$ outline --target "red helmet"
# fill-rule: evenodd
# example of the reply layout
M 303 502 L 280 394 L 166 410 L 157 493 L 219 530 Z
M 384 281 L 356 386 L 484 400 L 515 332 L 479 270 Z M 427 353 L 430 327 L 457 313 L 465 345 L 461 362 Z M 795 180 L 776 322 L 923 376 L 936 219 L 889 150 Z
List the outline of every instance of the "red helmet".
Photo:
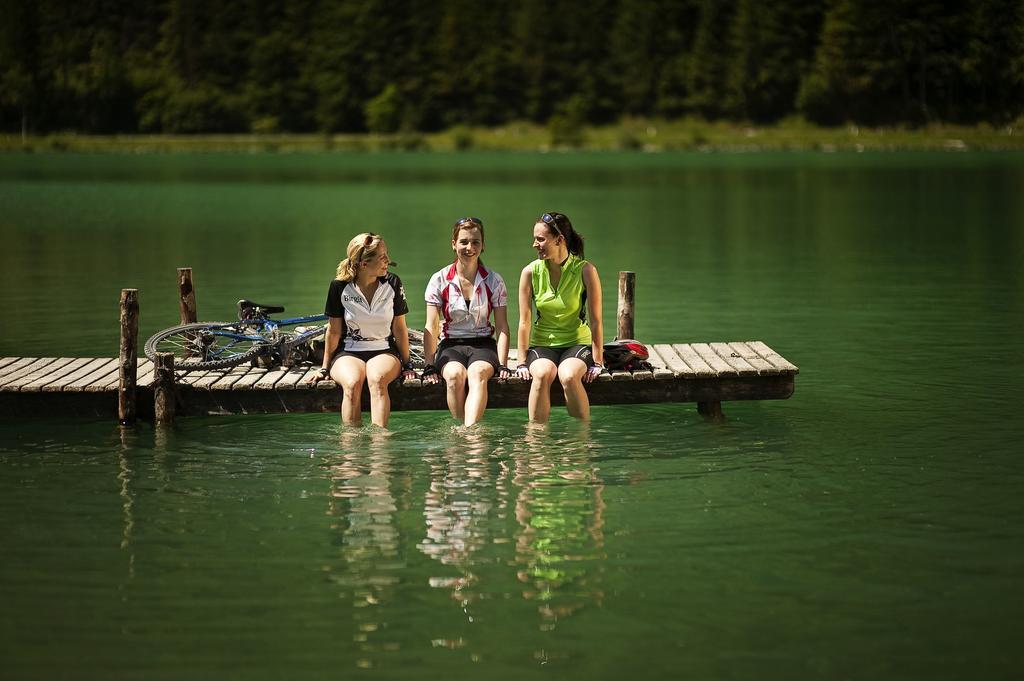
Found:
M 617 339 L 603 345 L 604 362 L 606 367 L 613 370 L 618 369 L 636 369 L 650 357 L 647 347 L 639 341 L 631 339 Z

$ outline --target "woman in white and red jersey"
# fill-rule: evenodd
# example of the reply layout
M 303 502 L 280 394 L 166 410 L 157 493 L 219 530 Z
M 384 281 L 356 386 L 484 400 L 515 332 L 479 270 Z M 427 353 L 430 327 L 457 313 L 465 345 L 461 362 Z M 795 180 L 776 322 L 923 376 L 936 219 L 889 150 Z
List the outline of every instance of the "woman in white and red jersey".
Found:
M 424 332 L 424 355 L 426 366 L 422 375 L 425 382 L 436 383 L 439 375 L 444 378 L 447 388 L 447 403 L 453 417 L 469 426 L 481 420 L 487 404 L 487 381 L 496 374 L 503 378 L 510 374 L 506 367 L 509 344 L 509 330 L 507 318 L 507 290 L 501 275 L 485 267 L 479 258 L 484 250 L 484 226 L 478 218 L 468 217 L 455 222 L 451 244 L 456 257 L 454 262 L 435 273 L 431 278 L 425 290 L 426 320 Z

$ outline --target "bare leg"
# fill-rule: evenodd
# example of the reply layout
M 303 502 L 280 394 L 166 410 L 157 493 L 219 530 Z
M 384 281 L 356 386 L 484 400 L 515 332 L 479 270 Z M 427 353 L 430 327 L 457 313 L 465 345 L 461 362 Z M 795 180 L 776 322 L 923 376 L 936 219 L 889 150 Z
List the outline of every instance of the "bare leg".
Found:
M 469 426 L 478 422 L 482 417 L 487 406 L 488 394 L 488 380 L 494 375 L 494 369 L 488 362 L 476 361 L 471 364 L 468 370 L 469 383 L 468 394 L 465 403 L 465 425 Z
M 586 421 L 590 419 L 590 408 L 588 395 L 582 383 L 582 379 L 587 370 L 587 365 L 580 359 L 573 357 L 565 360 L 558 366 L 558 376 L 565 393 L 567 412 L 574 417 Z
M 390 397 L 388 393 L 388 385 L 400 375 L 401 365 L 397 357 L 389 353 L 372 357 L 366 364 L 366 378 L 369 390 L 371 418 L 372 423 L 381 427 L 387 427 L 391 408 Z
M 361 426 L 361 400 L 362 388 L 366 372 L 366 364 L 360 359 L 350 356 L 343 356 L 333 362 L 330 372 L 332 379 L 342 388 L 343 398 L 341 413 L 342 422 L 346 425 L 353 426 Z
M 448 407 L 453 418 L 457 420 L 463 420 L 466 397 L 466 385 L 467 371 L 463 365 L 455 361 L 447 361 L 442 368 L 442 376 L 446 383 L 446 395 Z
M 546 422 L 550 415 L 550 392 L 551 386 L 557 375 L 557 366 L 548 359 L 537 359 L 530 366 L 529 370 L 532 376 L 532 381 L 528 406 L 529 420 L 537 422 Z

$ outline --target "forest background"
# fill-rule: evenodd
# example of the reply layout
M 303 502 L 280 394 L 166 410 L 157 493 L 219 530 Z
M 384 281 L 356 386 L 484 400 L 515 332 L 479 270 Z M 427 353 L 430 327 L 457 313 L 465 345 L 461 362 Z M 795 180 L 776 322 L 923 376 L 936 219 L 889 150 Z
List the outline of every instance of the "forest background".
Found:
M 23 137 L 58 132 L 94 135 L 133 134 L 408 134 L 414 147 L 419 134 L 470 127 L 545 126 L 555 143 L 581 146 L 586 126 L 621 125 L 623 121 L 668 122 L 681 120 L 749 125 L 890 126 L 912 129 L 944 124 L 976 126 L 1018 136 L 1024 131 L 1024 3 L 1019 0 L 771 0 L 628 0 L 485 2 L 477 0 L 210 0 L 135 1 L 131 0 L 0 0 L 0 131 Z M 622 146 L 640 145 L 644 140 L 620 140 Z

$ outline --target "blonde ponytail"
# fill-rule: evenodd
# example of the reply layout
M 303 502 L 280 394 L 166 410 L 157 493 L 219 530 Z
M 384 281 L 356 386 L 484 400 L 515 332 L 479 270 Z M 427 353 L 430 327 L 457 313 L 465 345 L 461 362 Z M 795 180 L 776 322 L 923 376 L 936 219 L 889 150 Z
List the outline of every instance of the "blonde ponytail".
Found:
M 349 243 L 347 249 L 347 257 L 338 264 L 335 278 L 340 281 L 354 281 L 357 273 L 359 264 L 370 260 L 374 258 L 380 245 L 384 243 L 381 236 L 370 232 L 357 234 Z
M 353 281 L 355 278 L 355 270 L 349 258 L 344 258 L 338 265 L 335 279 L 342 281 Z

